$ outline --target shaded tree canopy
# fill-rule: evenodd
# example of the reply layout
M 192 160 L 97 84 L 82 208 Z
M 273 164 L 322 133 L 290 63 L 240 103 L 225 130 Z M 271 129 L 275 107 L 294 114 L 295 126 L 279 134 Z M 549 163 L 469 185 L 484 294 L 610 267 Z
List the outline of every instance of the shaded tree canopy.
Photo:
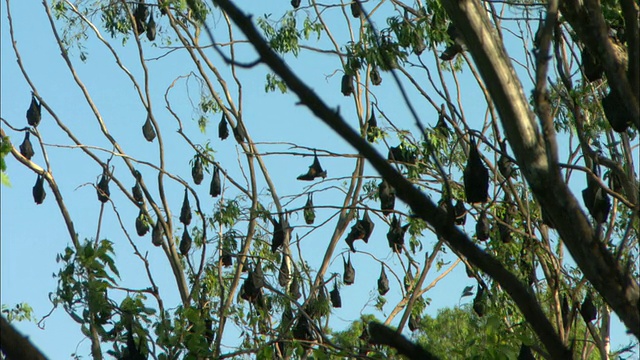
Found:
M 12 220 L 16 229 L 39 223 L 36 204 L 55 220 L 56 284 L 49 297 L 53 310 L 66 312 L 88 340 L 92 359 L 316 358 L 524 358 L 604 358 L 633 355 L 633 344 L 612 347 L 612 327 L 624 327 L 637 341 L 640 337 L 638 153 L 640 83 L 639 8 L 634 0 L 518 1 L 500 3 L 469 0 L 302 2 L 251 5 L 228 0 L 86 1 L 54 0 L 26 7 L 5 0 L 7 34 L 20 77 L 24 111 L 3 111 L 0 150 L 3 192 L 25 200 L 28 215 Z M 47 55 L 58 54 L 44 73 L 35 64 L 29 36 L 30 15 L 46 30 Z M 16 343 L 2 341 L 1 349 L 8 357 L 16 352 Z M 434 315 L 432 302 L 450 306 Z M 62 79 L 53 88 L 46 76 Z

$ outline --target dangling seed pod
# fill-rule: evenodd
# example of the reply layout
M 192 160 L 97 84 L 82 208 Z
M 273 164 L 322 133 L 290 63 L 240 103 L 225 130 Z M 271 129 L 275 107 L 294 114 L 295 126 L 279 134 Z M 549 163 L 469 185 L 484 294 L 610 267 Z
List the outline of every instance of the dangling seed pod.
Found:
M 37 205 L 42 204 L 46 196 L 46 193 L 43 185 L 44 179 L 42 175 L 38 174 L 36 182 L 32 190 L 32 194 L 35 202 Z
M 335 280 L 333 289 L 330 292 L 330 300 L 334 308 L 341 308 L 342 303 L 340 293 L 337 287 L 337 280 L 336 282 Z
M 203 165 L 200 156 L 196 156 L 196 157 L 193 163 L 192 170 L 192 177 L 195 184 L 198 185 L 201 183 L 204 177 L 203 170 Z
M 35 154 L 31 143 L 29 137 L 30 137 L 30 133 L 31 132 L 27 131 L 25 133 L 25 137 L 19 148 L 21 155 L 30 160 L 34 155 Z
M 389 281 L 388 279 L 383 265 L 381 269 L 381 273 L 379 278 L 377 282 L 378 287 L 378 291 L 381 296 L 383 296 L 388 292 L 390 288 L 389 285 Z
M 490 225 L 488 220 L 486 214 L 485 210 L 482 210 L 479 216 L 478 220 L 476 224 L 476 236 L 478 240 L 485 241 L 489 239 L 490 233 Z
M 357 0 L 355 1 L 353 1 L 350 6 L 352 16 L 355 18 L 360 18 L 360 17 L 362 14 L 360 5 Z
M 100 179 L 97 185 L 97 190 L 96 188 L 98 198 L 100 202 L 104 203 L 108 201 L 110 197 L 109 183 L 110 179 L 109 175 L 106 169 L 104 169 Z
M 313 202 L 313 194 L 309 192 L 307 201 L 304 207 L 303 213 L 305 221 L 307 225 L 312 225 L 314 222 L 315 218 L 315 214 Z
M 185 225 L 179 246 L 179 250 L 180 252 L 183 256 L 187 256 L 192 244 L 192 239 L 188 231 L 186 226 Z
M 353 77 L 352 75 L 348 75 L 344 74 L 342 78 L 341 83 L 341 91 L 344 96 L 349 96 L 354 92 L 353 81 Z
M 224 140 L 228 138 L 229 134 L 228 124 L 226 118 L 224 112 L 218 126 L 218 135 L 221 140 Z
M 156 37 L 156 24 L 154 20 L 153 13 L 153 11 L 151 11 L 149 20 L 147 24 L 147 37 L 149 41 L 154 41 Z
M 158 218 L 158 220 L 154 226 L 152 232 L 152 244 L 155 246 L 161 246 L 163 241 L 164 228 L 161 224 L 160 220 Z M 183 235 L 184 237 L 184 232 Z
M 41 105 L 37 100 L 34 94 L 32 94 L 32 99 L 29 107 L 26 113 L 27 120 L 29 125 L 35 127 L 37 127 L 39 123 L 41 120 Z
M 150 116 L 148 116 L 144 124 L 143 125 L 142 130 L 144 138 L 149 142 L 153 142 L 156 136 L 156 133 L 152 124 Z
M 140 184 L 138 180 L 137 179 L 133 188 L 132 186 L 132 195 L 136 203 L 140 204 L 144 202 L 144 199 L 142 190 Z
M 214 165 L 213 174 L 212 180 L 210 186 L 210 195 L 215 198 L 221 194 L 221 188 L 220 171 L 217 165 Z
M 343 256 L 344 271 L 343 276 L 343 283 L 346 285 L 350 285 L 354 283 L 355 279 L 355 270 L 351 262 L 350 258 L 350 254 L 348 255 L 348 259 L 349 260 L 345 261 Z
M 192 219 L 192 216 L 191 209 L 189 201 L 187 188 L 185 188 L 184 198 L 183 201 L 181 209 L 180 217 L 179 218 L 180 222 L 186 226 L 190 224 Z
M 137 234 L 141 237 L 145 235 L 149 230 L 149 227 L 147 219 L 142 210 L 140 210 L 139 214 L 136 218 L 135 225 Z

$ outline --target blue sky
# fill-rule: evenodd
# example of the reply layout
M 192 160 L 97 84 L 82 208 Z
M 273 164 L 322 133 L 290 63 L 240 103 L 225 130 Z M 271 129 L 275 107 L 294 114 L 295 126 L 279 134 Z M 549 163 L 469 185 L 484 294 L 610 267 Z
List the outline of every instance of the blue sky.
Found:
M 49 293 L 55 291 L 57 280 L 51 276 L 61 267 L 54 259 L 70 242 L 52 193 L 48 187 L 45 203 L 36 207 L 30 193 L 37 176 L 8 156 L 8 172 L 13 186 L 1 188 L 1 304 L 30 303 L 39 319 L 50 311 Z M 100 133 L 96 120 L 62 60 L 41 3 L 32 1 L 13 1 L 11 5 L 17 43 L 25 68 L 43 98 L 84 143 L 110 150 L 110 146 Z M 291 151 L 288 144 L 272 144 L 284 141 L 345 154 L 354 154 L 353 150 L 305 108 L 296 105 L 295 95 L 264 92 L 265 66 L 238 71 L 243 84 L 243 115 L 251 136 L 262 153 Z M 144 141 L 140 129 L 147 116 L 128 78 L 119 70 L 110 54 L 90 35 L 85 43 L 89 58 L 85 64 L 74 58 L 74 66 L 91 94 L 109 130 L 129 155 L 141 160 L 158 163 L 158 144 Z M 73 144 L 45 112 L 39 130 L 46 144 L 53 174 L 60 187 L 80 238 L 94 238 L 100 207 L 93 186 L 102 170 L 77 148 L 61 147 Z M 174 79 L 191 71 L 189 60 L 183 52 L 173 52 L 160 60 L 147 62 L 151 78 L 153 112 L 160 124 L 167 152 L 167 170 L 191 182 L 188 162 L 194 154 L 177 132 L 177 123 L 165 108 L 164 93 Z M 218 114 L 210 118 L 212 126 L 205 135 L 199 132 L 196 122 L 199 85 L 193 79 L 179 81 L 169 95 L 172 106 L 181 117 L 187 134 L 194 142 L 203 144 L 209 141 L 216 152 L 215 157 L 234 179 L 245 183 L 237 160 L 239 149 L 232 137 L 221 143 L 214 128 L 219 119 Z M 339 93 L 341 75 L 339 62 L 333 57 L 303 52 L 297 59 L 290 55 L 285 56 L 293 69 L 325 99 L 355 125 L 354 100 Z M 2 2 L 1 116 L 18 128 L 26 126 L 25 115 L 30 99 L 30 90 L 17 66 L 9 38 L 6 5 Z M 45 322 L 45 330 L 40 330 L 32 323 L 20 323 L 16 326 L 52 359 L 68 358 L 73 351 L 88 357 L 89 343 L 62 309 L 57 309 Z M 380 266 L 370 256 L 359 253 L 352 256 L 357 273 L 355 285 L 342 288 L 343 308 L 334 310 L 332 325 L 335 329 L 344 328 L 361 313 L 375 312 L 372 306 Z M 143 252 L 148 251 L 152 269 L 168 308 L 175 307 L 180 301 L 167 261 L 162 252 L 150 244 L 150 237 L 137 238 L 133 225 L 138 210 L 112 184 L 111 191 L 115 206 L 128 231 Z M 121 231 L 113 208 L 107 204 L 100 237 L 114 241 L 123 287 L 140 288 L 148 286 L 142 265 L 132 252 Z M 281 197 L 300 193 L 309 184 L 294 180 L 312 161 L 307 157 L 275 154 L 263 157 Z M 315 205 L 337 205 L 340 200 L 340 192 L 335 190 L 353 170 L 354 158 L 321 158 L 332 179 L 316 186 L 314 198 Z M 463 286 L 475 284 L 464 274 L 464 267 L 458 266 L 444 282 L 426 294 L 432 301 L 426 312 L 434 316 L 440 307 L 458 305 Z M 389 74 L 383 73 L 383 86 L 375 90 L 378 103 L 397 126 L 412 131 L 416 129 Z M 459 79 L 465 91 L 462 101 L 473 128 L 478 129 L 484 120 L 486 105 L 467 70 Z M 319 266 L 327 243 L 335 224 L 335 218 L 326 227 L 307 236 L 300 245 L 305 259 L 314 269 Z M 359 242 L 355 246 L 384 260 L 398 272 L 401 264 L 390 253 L 385 236 L 387 227 L 378 221 L 369 246 Z M 130 40 L 123 49 L 119 40 L 104 35 L 119 52 L 127 68 L 140 80 L 142 72 L 134 43 Z M 184 192 L 181 185 L 165 179 L 175 224 Z M 424 123 L 434 126 L 437 116 L 424 100 L 411 95 Z M 280 13 L 289 6 L 287 1 L 273 7 L 261 2 L 251 6 L 251 14 Z M 135 182 L 121 161 L 114 160 L 116 174 L 128 188 Z M 203 184 L 196 187 L 205 209 L 211 210 L 215 201 L 208 196 L 208 175 Z M 340 253 L 348 248 L 342 240 L 328 273 L 343 273 Z M 151 46 L 143 35 L 142 41 L 146 59 L 166 54 L 166 50 Z M 612 333 L 614 347 L 628 341 L 617 320 Z M 341 43 L 346 41 L 344 24 L 341 20 L 331 29 Z M 253 52 L 246 45 L 237 52 L 244 61 L 254 60 Z M 14 144 L 19 144 L 24 136 L 2 125 Z M 141 165 L 140 170 L 150 184 L 154 184 L 155 172 Z M 226 27 L 217 14 L 213 33 L 223 35 Z M 428 252 L 435 243 L 435 235 L 427 233 L 422 241 Z M 229 69 L 211 50 L 210 57 L 226 75 Z M 383 317 L 399 299 L 397 295 L 389 295 Z M 301 197 L 288 204 L 287 208 L 303 207 L 306 197 Z M 33 161 L 43 166 L 42 151 L 37 147 Z M 319 211 L 317 221 L 332 216 L 333 210 Z M 428 64 L 434 64 L 432 54 L 425 52 L 422 59 Z M 427 284 L 442 272 L 432 271 L 426 279 Z M 292 224 L 298 226 L 305 222 L 294 214 Z M 227 184 L 228 197 L 239 193 Z M 308 231 L 300 225 L 294 233 L 302 235 Z M 109 156 L 106 152 L 96 150 L 103 161 Z M 394 135 L 387 140 L 391 146 L 398 143 Z M 467 221 L 467 228 L 471 234 L 475 222 Z M 266 193 L 263 179 L 259 176 L 262 192 Z M 514 42 L 512 48 L 522 52 L 520 45 Z M 392 281 L 392 294 L 400 285 Z M 231 335 L 223 343 L 234 345 Z M 324 37 L 320 46 L 329 48 Z M 230 324 L 229 334 L 234 334 L 234 325 Z M 377 149 L 386 154 L 383 143 Z M 366 175 L 377 175 L 368 168 Z M 432 97 L 436 93 L 425 86 Z M 162 27 L 165 18 L 157 20 Z M 420 252 L 414 258 L 423 259 Z

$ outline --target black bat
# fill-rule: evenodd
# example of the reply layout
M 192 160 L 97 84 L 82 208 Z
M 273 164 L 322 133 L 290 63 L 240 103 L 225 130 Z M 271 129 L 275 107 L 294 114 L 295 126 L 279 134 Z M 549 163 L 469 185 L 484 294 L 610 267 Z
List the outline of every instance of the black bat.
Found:
M 255 267 L 252 275 L 252 285 L 257 289 L 261 289 L 264 285 L 264 276 L 260 261 L 258 259 L 258 261 L 255 265 Z M 251 276 L 251 271 L 250 274 Z
M 462 200 L 457 200 L 455 206 L 454 205 L 455 224 L 458 225 L 463 225 L 467 222 L 466 221 L 467 210 Z
M 185 188 L 184 197 L 179 218 L 180 222 L 186 226 L 190 224 L 192 219 L 192 216 L 190 204 L 188 196 L 188 192 L 187 188 Z
M 476 236 L 478 240 L 485 241 L 489 239 L 490 233 L 490 225 L 488 220 L 486 214 L 485 210 L 482 210 L 477 221 L 476 226 Z
M 298 281 L 298 276 L 294 275 L 292 280 L 289 286 L 289 293 L 292 298 L 296 300 L 300 298 L 301 297 L 299 279 Z
M 588 81 L 591 82 L 601 79 L 604 71 L 603 65 L 599 62 L 597 58 L 593 56 L 586 46 L 585 46 L 582 51 L 581 55 L 582 67 L 584 74 Z
M 108 201 L 110 197 L 110 193 L 109 186 L 110 177 L 107 170 L 105 168 L 97 185 L 96 192 L 97 192 L 97 196 L 100 202 L 104 203 Z
M 580 312 L 586 322 L 588 323 L 596 319 L 597 315 L 597 310 L 593 302 L 592 298 L 590 294 L 587 294 L 580 308 Z
M 307 173 L 297 177 L 298 180 L 307 181 L 312 181 L 318 177 L 326 178 L 327 174 L 327 171 L 323 169 L 320 163 L 315 150 L 314 151 L 314 160 Z
M 281 221 L 276 220 L 275 218 L 271 218 L 271 221 L 274 227 L 272 241 L 271 246 L 271 250 L 275 253 L 280 246 L 282 246 L 288 233 L 289 229 L 289 224 L 284 216 Z
M 233 258 L 229 251 L 225 249 L 223 249 L 222 252 L 222 254 L 220 258 L 220 261 L 223 267 L 229 267 L 233 265 Z
M 138 204 L 140 204 L 144 202 L 144 198 L 142 190 L 139 182 L 136 178 L 136 182 L 135 184 L 133 188 L 132 186 L 132 195 L 134 199 L 134 201 Z
M 224 140 L 228 138 L 229 134 L 228 124 L 226 118 L 224 112 L 218 126 L 218 135 L 221 140 Z
M 500 238 L 503 243 L 511 243 L 512 239 L 511 231 L 509 226 L 513 223 L 513 216 L 516 211 L 512 202 L 511 201 L 509 196 L 505 194 L 505 199 L 503 200 L 505 204 L 506 208 L 503 215 L 499 216 L 501 217 L 503 223 L 498 222 L 498 230 Z
M 503 177 L 507 179 L 512 176 L 515 172 L 514 164 L 513 163 L 506 154 L 507 154 L 506 144 L 507 140 L 505 139 L 500 142 L 501 154 L 498 160 L 498 168 Z
M 437 122 L 434 128 L 434 131 L 442 137 L 446 139 L 448 139 L 451 133 L 451 131 L 448 126 L 446 122 L 445 115 L 445 104 L 441 104 L 441 107 L 439 113 L 439 117 Z
M 476 295 L 473 300 L 473 309 L 476 314 L 480 317 L 484 316 L 486 308 L 484 297 L 484 288 L 479 285 L 478 284 L 478 289 L 476 293 Z
M 32 99 L 29 107 L 26 113 L 26 117 L 29 125 L 35 127 L 37 127 L 41 120 L 41 105 L 36 98 L 34 94 L 32 94 Z
M 485 203 L 488 198 L 489 177 L 488 170 L 484 165 L 482 161 L 473 137 L 471 136 L 469 154 L 466 166 L 463 173 L 464 187 L 466 198 L 468 203 Z
M 359 2 L 356 0 L 355 0 L 351 3 L 350 7 L 352 16 L 355 18 L 360 18 L 360 17 L 362 14 L 361 8 Z
M 212 180 L 210 186 L 210 195 L 215 198 L 221 194 L 221 186 L 220 171 L 217 165 L 214 165 Z
M 372 67 L 369 74 L 371 81 L 371 83 L 375 86 L 377 86 L 381 84 L 382 83 L 382 79 L 380 75 L 379 71 L 377 67 Z
M 179 246 L 179 250 L 180 252 L 183 256 L 187 256 L 191 247 L 192 243 L 192 239 L 188 231 L 186 226 L 185 225 Z
M 157 220 L 152 230 L 152 243 L 153 245 L 158 247 L 162 245 L 163 239 L 164 229 L 159 219 Z
M 373 106 L 371 110 L 371 115 L 367 122 L 367 139 L 370 143 L 375 141 L 378 130 L 376 117 L 375 116 L 375 112 Z
M 153 142 L 156 136 L 156 133 L 151 122 L 150 117 L 149 115 L 142 127 L 142 131 L 145 139 L 149 142 Z
M 416 153 L 407 149 L 403 149 L 399 146 L 395 147 L 390 147 L 388 154 L 388 160 L 391 161 L 405 163 L 414 164 L 417 162 L 417 158 Z
M 520 350 L 518 355 L 517 360 L 535 360 L 535 358 L 532 353 L 530 347 L 524 344 L 521 344 Z
M 419 320 L 417 316 L 412 313 L 409 317 L 408 326 L 411 332 L 412 331 L 413 332 L 419 329 Z
M 301 0 L 291 0 L 291 2 L 290 2 L 293 8 L 296 9 L 300 6 Z
M 200 156 L 196 156 L 192 168 L 192 177 L 195 184 L 198 185 L 201 183 L 204 177 L 202 159 L 201 161 Z
M 611 207 L 610 199 L 602 187 L 594 180 L 589 175 L 587 178 L 587 187 L 582 192 L 583 201 L 590 214 L 597 223 L 600 224 L 605 222 L 609 214 Z M 592 171 L 598 178 L 600 174 L 599 166 L 594 163 L 592 167 Z
M 394 215 L 391 221 L 389 230 L 387 234 L 387 237 L 390 248 L 396 253 L 400 254 L 402 251 L 404 243 L 404 236 L 410 224 L 406 224 L 402 227 L 398 218 Z
M 141 237 L 145 235 L 149 230 L 149 226 L 145 216 L 142 210 L 140 210 L 139 214 L 136 218 L 135 225 L 137 234 Z
M 145 32 L 146 28 L 146 20 L 149 15 L 149 11 L 146 4 L 143 2 L 138 4 L 134 12 L 134 26 L 138 36 Z
M 444 61 L 449 61 L 454 59 L 456 55 L 465 51 L 466 49 L 466 45 L 464 40 L 461 34 L 453 24 L 450 24 L 447 30 L 447 34 L 448 34 L 452 42 L 445 50 L 440 56 L 440 59 Z
M 341 91 L 344 96 L 349 96 L 354 92 L 353 81 L 353 77 L 354 76 L 345 74 L 342 78 L 341 83 Z
M 288 284 L 290 277 L 291 279 L 289 267 L 287 263 L 287 258 L 286 254 L 283 254 L 280 269 L 279 268 L 278 282 L 280 286 L 284 287 Z
M 246 131 L 244 127 L 240 121 L 238 121 L 236 127 L 233 127 L 233 133 L 235 138 L 238 143 L 242 143 L 245 139 L 247 135 L 246 136 Z
M 394 210 L 395 200 L 395 189 L 388 184 L 385 179 L 379 184 L 378 191 L 378 195 L 380 199 L 381 205 L 381 209 L 385 217 L 389 215 Z
M 405 289 L 405 291 L 409 292 L 413 287 L 414 283 L 414 278 L 410 268 L 409 268 L 407 272 L 404 277 L 403 281 Z
M 313 202 L 313 194 L 309 192 L 308 197 L 308 198 L 303 210 L 303 214 L 305 221 L 306 225 L 311 225 L 314 223 L 315 219 L 315 214 Z
M 345 261 L 343 256 L 344 271 L 343 276 L 343 283 L 346 285 L 350 285 L 354 283 L 355 281 L 355 270 L 351 262 L 350 255 L 349 253 L 348 258 L 348 259 L 349 260 Z
M 32 190 L 32 194 L 35 202 L 37 205 L 42 204 L 46 196 L 46 193 L 43 185 L 44 179 L 42 175 L 38 174 L 36 182 Z
M 156 37 L 156 24 L 153 15 L 153 11 L 151 11 L 150 14 L 149 20 L 147 24 L 147 37 L 149 41 L 154 41 Z
M 32 144 L 30 141 L 29 136 L 30 138 L 30 133 L 31 132 L 27 131 L 25 133 L 25 137 L 22 143 L 20 144 L 19 148 L 21 155 L 28 159 L 29 160 L 35 155 Z
M 337 287 L 337 281 L 336 281 L 333 288 L 330 292 L 330 300 L 334 308 L 341 308 L 342 303 L 340 293 Z
M 631 119 L 626 116 L 624 112 L 624 104 L 622 99 L 618 96 L 611 90 L 610 90 L 609 94 L 604 97 L 601 102 L 604 112 L 606 118 L 614 131 L 621 133 L 626 131 L 630 124 Z
M 381 296 L 383 296 L 388 292 L 390 288 L 389 285 L 389 281 L 384 268 L 384 265 L 382 265 L 381 272 L 380 276 L 377 282 L 378 287 L 378 291 Z

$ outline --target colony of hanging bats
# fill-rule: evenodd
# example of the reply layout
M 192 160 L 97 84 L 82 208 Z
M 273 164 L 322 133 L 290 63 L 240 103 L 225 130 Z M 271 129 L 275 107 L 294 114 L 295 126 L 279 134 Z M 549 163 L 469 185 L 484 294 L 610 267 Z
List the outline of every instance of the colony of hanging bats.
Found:
M 486 242 L 494 232 L 503 243 L 513 242 L 511 227 L 517 212 L 515 204 L 506 192 L 492 224 L 483 205 L 489 201 L 489 171 L 485 165 L 478 147 L 476 134 L 469 134 L 468 154 L 463 172 L 464 199 L 455 199 L 455 205 L 451 206 L 453 198 L 443 197 L 439 204 L 457 226 L 465 226 L 468 213 L 465 202 L 480 207 L 475 226 L 475 238 Z M 401 254 L 404 248 L 404 237 L 411 224 L 402 224 L 402 217 L 395 209 L 395 189 L 383 178 L 377 188 L 377 196 L 380 202 L 380 211 L 389 225 L 387 236 L 389 248 L 394 253 Z M 587 186 L 582 192 L 583 203 L 596 224 L 602 224 L 607 220 L 611 207 L 609 196 L 600 184 L 600 165 L 592 161 L 588 167 Z M 135 222 L 136 233 L 143 237 L 151 230 L 152 242 L 156 247 L 163 244 L 164 229 L 162 219 L 152 222 L 144 208 L 145 202 L 140 173 L 136 171 L 136 181 L 131 190 L 132 198 L 140 210 Z M 257 260 L 240 264 L 248 273 L 241 287 L 239 297 L 262 309 L 267 306 L 263 292 L 265 281 L 261 263 Z M 632 123 L 622 112 L 623 102 L 612 90 L 601 100 L 605 117 L 614 131 L 624 133 Z M 34 129 L 27 129 L 18 150 L 25 159 L 31 160 L 35 154 L 29 135 L 39 136 L 36 129 L 41 120 L 41 104 L 33 93 L 26 115 L 27 123 Z M 157 30 L 153 12 L 142 0 L 133 11 L 133 29 L 138 36 L 146 32 L 149 41 L 155 41 Z M 286 289 L 287 294 L 297 301 L 301 296 L 300 275 L 291 265 L 292 260 L 282 253 L 278 284 Z M 355 240 L 362 240 L 367 245 L 374 229 L 374 224 L 366 208 L 361 219 L 357 217 L 345 240 L 351 252 L 356 253 Z M 304 315 L 294 318 L 290 308 L 283 313 L 283 321 L 293 326 L 293 337 L 307 344 L 316 340 L 317 335 L 313 325 Z M 178 249 L 181 255 L 188 256 L 193 242 L 188 228 L 193 218 L 187 187 L 185 189 L 179 220 L 184 226 Z M 418 162 L 417 152 L 401 144 L 389 147 L 387 159 L 391 163 L 414 167 Z M 278 218 L 269 217 L 273 226 L 271 248 L 274 253 L 283 246 L 291 231 L 286 214 Z M 507 139 L 499 140 L 500 152 L 496 164 L 503 181 L 517 176 L 517 165 L 507 153 Z M 581 52 L 582 69 L 587 82 L 602 80 L 603 67 L 585 46 Z M 447 30 L 451 42 L 439 58 L 448 62 L 466 50 L 465 41 L 452 23 Z M 341 308 L 342 300 L 337 278 L 328 297 L 323 283 L 312 296 L 320 303 L 328 299 L 333 308 Z M 327 178 L 327 174 L 314 150 L 312 163 L 305 174 L 298 175 L 297 180 L 308 181 Z M 102 203 L 109 201 L 111 196 L 109 186 L 111 175 L 107 166 L 103 170 L 96 185 L 97 198 Z M 198 186 L 204 179 L 204 171 L 209 162 L 203 155 L 197 153 L 192 163 L 191 173 L 193 182 Z M 574 305 L 587 323 L 595 320 L 598 312 L 589 293 L 580 306 Z M 486 312 L 487 295 L 483 284 L 478 284 L 472 307 L 477 316 L 482 317 Z M 220 164 L 214 165 L 208 194 L 215 198 L 223 194 Z M 453 132 L 448 127 L 443 103 L 433 133 L 447 140 Z M 366 140 L 374 143 L 381 133 L 372 106 L 370 117 L 366 122 Z M 342 284 L 351 286 L 355 281 L 355 269 L 349 252 L 345 260 L 344 254 Z M 314 224 L 316 216 L 312 192 L 309 191 L 303 211 L 304 222 L 310 226 Z M 44 185 L 46 174 L 38 174 L 33 190 L 33 198 L 36 204 L 42 204 L 46 196 Z M 143 136 L 150 143 L 158 136 L 153 120 L 149 112 L 142 127 Z M 383 262 L 377 284 L 379 296 L 385 296 L 391 288 Z M 343 74 L 341 81 L 341 93 L 346 97 L 355 93 L 353 74 Z M 238 144 L 247 141 L 247 134 L 240 120 L 231 129 Z M 233 252 L 225 247 L 220 248 L 220 264 L 225 267 L 233 266 Z M 218 137 L 224 141 L 230 134 L 227 118 L 224 112 L 218 125 Z M 561 310 L 564 324 L 568 324 L 572 311 L 566 298 L 563 294 Z M 617 174 L 608 171 L 609 185 L 614 191 L 622 191 Z M 382 81 L 378 68 L 372 65 L 369 75 L 372 85 L 380 85 Z M 404 276 L 405 291 L 412 291 L 415 281 L 409 267 Z M 352 16 L 359 19 L 362 15 L 360 4 L 355 0 L 350 6 Z M 130 351 L 139 351 L 133 341 L 131 328 L 127 328 L 127 341 Z M 408 326 L 413 331 L 419 327 L 419 320 L 416 315 L 410 314 Z M 518 358 L 533 358 L 530 349 L 523 344 Z M 306 309 L 312 320 L 322 315 L 322 311 L 312 307 Z M 543 208 L 542 215 L 545 224 L 554 227 Z M 468 265 L 465 270 L 470 277 L 480 279 Z M 286 342 L 278 342 L 277 348 L 285 352 Z M 290 0 L 294 9 L 300 6 L 300 0 Z M 369 338 L 365 327 L 362 337 Z M 161 8 L 161 13 L 166 15 L 166 8 Z

